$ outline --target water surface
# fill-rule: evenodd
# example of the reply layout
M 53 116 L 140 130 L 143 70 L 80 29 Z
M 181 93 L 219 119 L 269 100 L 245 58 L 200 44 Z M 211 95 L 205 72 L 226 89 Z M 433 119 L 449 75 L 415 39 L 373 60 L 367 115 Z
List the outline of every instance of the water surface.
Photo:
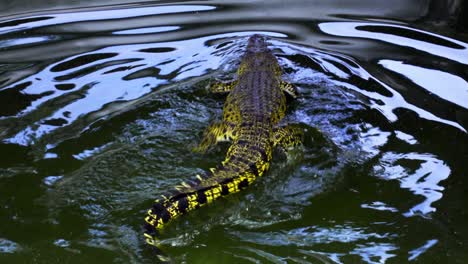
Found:
M 173 222 L 162 234 L 164 249 L 178 263 L 466 263 L 468 236 L 466 197 L 468 106 L 467 36 L 459 21 L 437 9 L 431 1 L 394 1 L 377 4 L 373 1 L 325 1 L 321 3 L 306 1 L 185 1 L 102 1 L 98 4 L 85 1 L 70 3 L 55 0 L 47 4 L 26 5 L 21 1 L 1 5 L 0 24 L 0 262 L 8 263 L 152 263 L 152 258 L 144 246 L 141 234 L 144 215 L 152 200 L 167 189 L 220 162 L 228 145 L 221 144 L 205 155 L 191 152 L 205 127 L 220 117 L 224 97 L 209 94 L 204 87 L 216 80 L 232 80 L 249 36 L 256 33 L 267 35 L 269 44 L 284 70 L 284 79 L 298 86 L 300 97 L 289 104 L 287 122 L 302 124 L 307 130 L 305 144 L 288 159 L 278 152 L 268 173 L 249 189 Z

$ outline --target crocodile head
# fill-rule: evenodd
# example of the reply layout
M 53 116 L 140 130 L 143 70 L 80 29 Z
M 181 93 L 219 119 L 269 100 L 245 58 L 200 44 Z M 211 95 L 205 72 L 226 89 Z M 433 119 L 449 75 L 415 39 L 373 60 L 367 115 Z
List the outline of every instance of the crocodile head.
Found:
M 275 73 L 281 73 L 281 70 L 275 57 L 268 48 L 265 36 L 255 34 L 249 38 L 248 43 L 245 54 L 242 58 L 241 63 L 238 70 L 238 75 L 241 75 L 247 72 L 267 71 Z
M 264 52 L 268 51 L 266 40 L 267 39 L 263 36 L 258 34 L 255 34 L 250 37 L 248 41 L 247 50 L 245 51 L 254 53 L 257 52 Z

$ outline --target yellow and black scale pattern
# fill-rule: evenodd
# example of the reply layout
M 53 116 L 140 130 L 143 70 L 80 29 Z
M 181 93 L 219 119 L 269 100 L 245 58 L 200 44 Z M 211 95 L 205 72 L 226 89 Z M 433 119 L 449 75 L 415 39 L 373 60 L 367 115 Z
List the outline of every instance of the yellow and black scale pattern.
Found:
M 229 93 L 223 108 L 223 120 L 210 125 L 204 133 L 203 140 L 195 150 L 203 152 L 218 141 L 231 141 L 225 160 L 217 168 L 212 168 L 203 175 L 198 175 L 190 182 L 177 186 L 172 194 L 164 195 L 154 203 L 145 219 L 145 237 L 146 243 L 158 248 L 157 232 L 171 220 L 177 217 L 211 202 L 222 196 L 238 192 L 251 184 L 269 168 L 274 147 L 286 149 L 301 143 L 302 130 L 298 127 L 293 125 L 286 126 L 278 125 L 286 112 L 286 93 L 295 98 L 297 93 L 295 87 L 281 79 L 281 69 L 276 58 L 267 47 L 266 39 L 260 35 L 254 35 L 249 38 L 248 44 L 237 73 L 237 80 L 230 83 L 218 83 L 211 85 L 210 90 L 216 93 Z

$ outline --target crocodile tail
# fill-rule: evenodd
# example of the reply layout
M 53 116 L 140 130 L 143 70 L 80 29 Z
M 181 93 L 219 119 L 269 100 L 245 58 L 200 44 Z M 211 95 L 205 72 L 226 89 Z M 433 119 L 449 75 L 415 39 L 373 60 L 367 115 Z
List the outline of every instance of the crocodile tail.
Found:
M 202 176 L 198 175 L 190 183 L 183 183 L 170 193 L 165 195 L 162 195 L 160 199 L 156 200 L 152 206 L 147 212 L 145 219 L 144 231 L 145 241 L 150 247 L 160 262 L 165 263 L 170 263 L 170 260 L 160 247 L 159 232 L 164 226 L 177 217 L 206 204 L 217 198 L 216 194 L 209 197 L 207 196 L 208 192 L 206 188 L 197 190 L 204 181 L 208 178 L 214 179 L 213 174 L 216 169 L 213 169 Z M 216 193 L 216 188 L 212 188 Z
M 223 183 L 216 183 L 216 178 L 211 175 L 211 177 L 204 176 L 206 177 L 197 176 L 197 180 L 195 180 L 189 185 L 184 183 L 183 188 L 179 188 L 171 194 L 162 196 L 162 199 L 156 200 L 152 207 L 147 211 L 147 215 L 145 219 L 145 232 L 144 234 L 147 244 L 155 247 L 159 247 L 159 231 L 172 220 L 188 212 L 210 203 L 220 197 L 232 193 L 227 189 L 222 187 Z M 208 174 L 216 173 L 214 168 L 212 171 L 207 173 Z M 213 182 L 214 184 L 210 186 L 208 182 Z M 203 178 L 207 179 L 202 182 Z
M 160 248 L 160 243 L 158 238 L 160 230 L 168 223 L 172 220 L 188 212 L 210 203 L 219 198 L 239 191 L 249 186 L 258 177 L 262 175 L 264 170 L 268 168 L 268 164 L 258 162 L 240 165 L 237 163 L 245 161 L 241 158 L 231 157 L 230 162 L 225 162 L 217 168 L 213 168 L 203 176 L 198 175 L 192 182 L 183 184 L 182 187 L 175 191 L 171 195 L 163 196 L 153 204 L 152 208 L 148 210 L 145 220 L 145 237 L 146 243 L 154 248 L 157 256 L 162 262 L 167 261 L 167 257 L 162 252 Z M 248 169 L 238 169 L 243 167 Z
M 161 248 L 159 237 L 159 232 L 168 222 L 185 213 L 187 209 L 184 210 L 183 203 L 187 201 L 187 193 L 175 189 L 172 193 L 161 196 L 161 199 L 156 200 L 152 206 L 147 212 L 147 216 L 145 217 L 144 234 L 146 244 L 149 245 L 152 252 L 161 263 L 170 263 L 171 261 Z
M 173 263 L 173 262 L 170 257 L 166 254 L 164 252 L 159 246 L 158 240 L 156 238 L 156 234 L 154 234 L 150 235 L 148 229 L 149 231 L 148 227 L 146 227 L 146 231 L 144 235 L 145 235 L 147 246 L 148 244 L 152 253 L 159 262 L 160 263 L 165 263 L 163 264 L 169 263 Z

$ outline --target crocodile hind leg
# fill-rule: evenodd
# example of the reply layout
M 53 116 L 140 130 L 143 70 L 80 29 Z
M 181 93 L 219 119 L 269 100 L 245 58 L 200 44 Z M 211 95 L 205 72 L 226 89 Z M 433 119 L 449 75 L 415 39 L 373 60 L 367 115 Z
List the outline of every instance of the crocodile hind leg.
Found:
M 206 152 L 207 149 L 214 145 L 218 142 L 225 141 L 231 141 L 234 137 L 234 126 L 228 123 L 224 122 L 215 122 L 205 129 L 202 140 L 198 146 L 193 149 L 193 151 L 198 152 Z
M 237 81 L 233 81 L 231 82 L 217 82 L 211 83 L 209 87 L 208 88 L 209 91 L 213 93 L 227 93 L 231 91 L 237 83 Z
M 292 97 L 294 99 L 298 97 L 297 87 L 290 83 L 285 81 L 281 81 L 280 86 L 281 90 Z
M 298 145 L 302 144 L 304 135 L 304 128 L 297 124 L 292 124 L 290 125 L 277 127 L 273 129 L 273 137 L 272 139 L 274 147 L 278 147 L 284 150 L 294 147 Z

